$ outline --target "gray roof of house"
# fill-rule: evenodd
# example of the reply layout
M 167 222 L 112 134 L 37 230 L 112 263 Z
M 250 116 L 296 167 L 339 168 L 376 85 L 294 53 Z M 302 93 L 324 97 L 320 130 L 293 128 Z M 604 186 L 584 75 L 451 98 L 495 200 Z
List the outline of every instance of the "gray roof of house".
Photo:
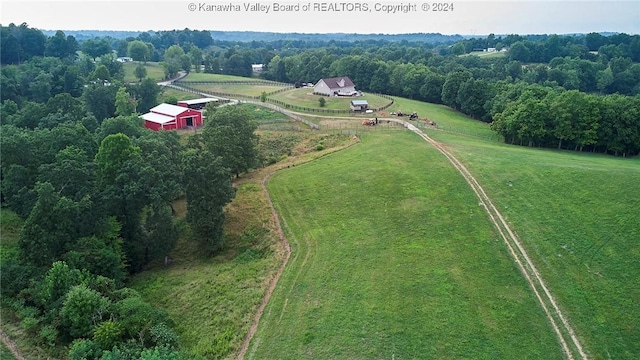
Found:
M 343 76 L 345 77 L 340 77 L 321 79 L 330 89 L 339 89 L 345 87 L 351 87 L 355 86 L 351 79 L 349 77 Z M 339 83 L 343 83 L 342 87 Z M 340 80 L 344 80 L 343 82 Z
M 352 100 L 351 103 L 356 106 L 361 105 L 368 105 L 368 104 L 367 100 Z

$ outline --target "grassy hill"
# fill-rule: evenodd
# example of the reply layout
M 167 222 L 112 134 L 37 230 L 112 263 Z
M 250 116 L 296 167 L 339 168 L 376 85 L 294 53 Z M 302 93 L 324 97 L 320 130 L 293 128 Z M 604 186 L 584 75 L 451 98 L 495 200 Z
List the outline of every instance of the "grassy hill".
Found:
M 263 316 L 261 325 L 248 353 L 250 358 L 444 358 L 517 358 L 524 353 L 530 358 L 563 358 L 559 346 L 541 310 L 466 183 L 439 153 L 409 132 L 380 132 L 365 135 L 361 144 L 326 158 L 276 174 L 268 184 L 292 247 L 291 259 Z
M 640 313 L 637 308 L 640 301 L 640 288 L 635 280 L 640 278 L 640 246 L 637 241 L 640 237 L 640 159 L 622 159 L 604 155 L 528 148 L 495 143 L 482 142 L 456 135 L 434 132 L 433 136 L 446 143 L 477 177 L 522 239 L 564 310 L 572 321 L 588 352 L 595 358 L 635 359 L 640 353 Z

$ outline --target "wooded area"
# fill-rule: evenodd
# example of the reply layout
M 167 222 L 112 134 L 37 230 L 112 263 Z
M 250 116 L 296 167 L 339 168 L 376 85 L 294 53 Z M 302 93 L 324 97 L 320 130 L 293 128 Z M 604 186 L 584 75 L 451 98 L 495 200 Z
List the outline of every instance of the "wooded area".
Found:
M 204 253 L 213 254 L 223 246 L 223 208 L 235 195 L 230 176 L 244 173 L 257 164 L 255 125 L 248 112 L 212 108 L 208 110 L 209 125 L 186 145 L 182 143 L 177 132 L 154 132 L 144 128 L 138 114 L 158 104 L 159 85 L 148 77 L 135 84 L 124 84 L 122 65 L 111 52 L 111 44 L 102 40 L 95 41 L 107 45 L 108 50 L 92 52 L 89 41 L 79 45 L 61 32 L 50 38 L 24 26 L 2 28 L 3 61 L 20 63 L 2 66 L 2 127 L 1 148 L 2 206 L 24 219 L 15 255 L 2 259 L 2 303 L 12 309 L 27 333 L 39 343 L 57 350 L 68 345 L 70 359 L 174 359 L 178 353 L 178 342 L 168 315 L 145 302 L 137 292 L 123 286 L 129 275 L 143 270 L 151 261 L 167 257 L 176 243 L 182 224 L 174 219 L 173 201 L 185 195 L 188 203 L 187 220 L 193 238 Z M 17 40 L 14 55 L 7 54 L 5 43 Z M 66 47 L 58 52 L 57 41 L 62 39 Z M 246 149 L 241 155 L 227 150 L 236 148 Z M 230 139 L 229 133 L 240 134 Z

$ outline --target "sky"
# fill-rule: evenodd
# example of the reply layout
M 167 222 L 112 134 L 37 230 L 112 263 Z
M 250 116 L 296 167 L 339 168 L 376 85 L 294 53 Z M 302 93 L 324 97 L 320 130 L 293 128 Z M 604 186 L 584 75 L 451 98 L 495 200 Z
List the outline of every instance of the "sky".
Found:
M 640 1 L 566 0 L 561 1 L 539 0 L 482 1 L 478 0 L 454 1 L 342 0 L 332 1 L 318 0 L 284 1 L 260 0 L 256 1 L 190 0 L 171 1 L 157 0 L 108 1 L 98 0 L 0 0 L 0 25 L 27 23 L 31 27 L 43 30 L 121 30 L 136 31 L 185 29 L 200 30 L 289 32 L 308 33 L 360 33 L 365 34 L 434 33 L 467 35 L 510 34 L 560 34 L 602 32 L 623 32 L 629 34 L 640 34 Z

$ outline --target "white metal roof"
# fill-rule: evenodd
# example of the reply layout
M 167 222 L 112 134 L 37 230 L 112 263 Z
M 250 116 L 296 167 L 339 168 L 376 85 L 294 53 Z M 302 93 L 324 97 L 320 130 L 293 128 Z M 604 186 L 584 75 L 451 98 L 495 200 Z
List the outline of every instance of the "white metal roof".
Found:
M 353 100 L 350 102 L 354 105 L 368 105 L 368 104 L 367 100 Z
M 149 110 L 151 112 L 172 116 L 176 116 L 190 109 L 183 107 L 180 106 L 163 103 Z
M 142 115 L 140 117 L 147 121 L 148 121 L 160 124 L 166 124 L 170 122 L 175 121 L 175 117 L 173 116 L 164 115 L 150 112 Z
M 218 99 L 214 98 L 199 98 L 201 99 L 196 99 L 179 101 L 178 103 L 183 103 L 189 105 L 198 104 L 202 103 L 215 102 L 219 101 Z

